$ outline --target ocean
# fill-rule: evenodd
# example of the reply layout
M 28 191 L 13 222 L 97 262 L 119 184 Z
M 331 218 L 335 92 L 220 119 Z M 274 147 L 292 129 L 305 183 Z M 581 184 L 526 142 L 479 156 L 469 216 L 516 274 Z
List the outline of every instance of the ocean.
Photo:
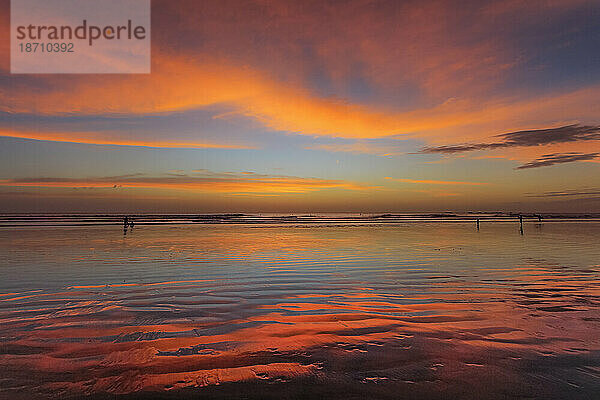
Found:
M 0 399 L 128 398 L 424 399 L 598 399 L 600 385 L 600 220 L 526 217 L 522 235 L 514 215 L 229 215 L 200 216 L 134 216 L 135 227 L 123 229 L 121 216 L 6 216 L 0 219 Z M 479 231 L 473 218 L 481 218 Z

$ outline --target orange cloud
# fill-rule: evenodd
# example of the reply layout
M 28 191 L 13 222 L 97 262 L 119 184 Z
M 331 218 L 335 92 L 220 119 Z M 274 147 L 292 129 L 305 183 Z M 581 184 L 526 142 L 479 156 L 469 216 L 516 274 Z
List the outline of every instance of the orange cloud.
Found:
M 220 173 L 214 173 L 207 171 L 191 175 L 185 175 L 147 176 L 143 174 L 137 174 L 109 177 L 85 178 L 28 178 L 0 180 L 0 186 L 23 187 L 70 188 L 140 188 L 188 190 L 217 193 L 246 194 L 260 194 L 305 193 L 325 189 L 338 189 L 360 191 L 375 189 L 376 187 L 340 180 L 333 180 L 275 175 Z
M 598 121 L 596 105 L 600 96 L 600 85 L 565 92 L 563 88 L 542 96 L 519 93 L 508 94 L 500 86 L 520 56 L 510 39 L 498 34 L 493 28 L 515 14 L 528 16 L 523 20 L 547 23 L 568 8 L 576 7 L 588 2 L 495 2 L 493 6 L 476 7 L 480 19 L 472 21 L 470 11 L 463 13 L 445 2 L 372 7 L 369 2 L 355 2 L 352 7 L 330 7 L 317 3 L 307 4 L 290 1 L 264 2 L 235 7 L 217 2 L 201 7 L 194 2 L 155 2 L 162 11 L 154 22 L 171 27 L 169 17 L 176 16 L 177 30 L 165 30 L 153 44 L 152 75 L 84 76 L 36 76 L 34 84 L 13 76 L 0 93 L 0 110 L 13 113 L 60 114 L 140 114 L 176 112 L 214 105 L 225 105 L 234 111 L 218 116 L 242 115 L 252 118 L 271 130 L 310 135 L 360 139 L 407 135 L 433 145 L 480 139 L 511 130 L 532 129 L 566 123 Z M 400 109 L 375 103 L 368 104 L 349 100 L 345 94 L 355 66 L 360 66 L 361 76 L 374 91 L 385 97 L 391 92 L 396 96 L 412 89 L 425 93 L 425 100 Z M 32 132 L 27 138 L 105 144 L 128 144 L 131 140 L 116 141 L 101 134 L 69 133 L 51 134 Z M 323 150 L 361 152 L 382 155 L 399 154 L 371 145 L 351 144 L 342 146 L 320 145 Z M 323 96 L 309 84 L 311 72 L 317 68 L 333 84 L 335 95 Z M 241 147 L 196 143 L 182 143 L 168 131 L 169 138 L 159 143 L 158 147 Z M 203 43 L 184 43 L 179 31 L 202 34 Z M 272 31 L 263 47 L 253 46 L 253 40 L 264 37 L 266 23 Z M 315 54 L 306 57 L 304 43 L 310 43 Z M 178 55 L 171 54 L 175 42 Z M 9 59 L 3 50 L 3 62 Z
M 537 124 L 549 121 L 592 120 L 598 116 L 593 106 L 600 96 L 600 85 L 568 93 L 518 101 L 514 99 L 492 100 L 487 102 L 462 100 L 450 101 L 431 108 L 400 113 L 349 102 L 342 99 L 319 97 L 300 87 L 280 83 L 255 70 L 229 65 L 225 61 L 197 61 L 156 54 L 152 74 L 147 76 L 89 77 L 52 91 L 34 94 L 27 90 L 10 89 L 0 92 L 0 109 L 6 112 L 50 114 L 138 114 L 172 112 L 219 104 L 226 104 L 233 107 L 237 113 L 256 119 L 269 129 L 307 135 L 317 135 L 350 138 L 379 138 L 403 134 L 428 140 L 433 143 L 439 143 L 450 136 L 453 141 L 479 138 L 501 131 L 521 129 L 525 123 Z

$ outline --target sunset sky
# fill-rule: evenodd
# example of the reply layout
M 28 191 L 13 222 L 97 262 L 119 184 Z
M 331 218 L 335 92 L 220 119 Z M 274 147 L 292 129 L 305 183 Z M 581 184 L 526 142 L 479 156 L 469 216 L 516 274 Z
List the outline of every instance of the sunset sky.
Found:
M 558 212 L 600 212 L 600 3 L 596 0 L 410 1 L 152 0 L 152 74 L 135 75 L 11 75 L 9 65 L 9 1 L 1 0 L 0 85 L 0 212 L 372 212 L 488 210 Z

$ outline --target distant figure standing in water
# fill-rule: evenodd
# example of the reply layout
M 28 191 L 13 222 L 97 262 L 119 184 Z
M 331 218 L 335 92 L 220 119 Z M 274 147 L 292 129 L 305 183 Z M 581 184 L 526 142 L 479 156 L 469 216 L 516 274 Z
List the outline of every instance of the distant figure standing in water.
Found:
M 520 227 L 520 233 L 522 236 L 524 232 L 523 229 L 523 216 L 521 215 L 519 215 Z
M 127 230 L 129 225 L 129 221 L 127 216 L 124 217 L 123 226 L 123 234 L 125 235 L 127 234 Z
M 133 229 L 134 225 L 133 217 L 132 219 L 131 217 L 130 228 Z

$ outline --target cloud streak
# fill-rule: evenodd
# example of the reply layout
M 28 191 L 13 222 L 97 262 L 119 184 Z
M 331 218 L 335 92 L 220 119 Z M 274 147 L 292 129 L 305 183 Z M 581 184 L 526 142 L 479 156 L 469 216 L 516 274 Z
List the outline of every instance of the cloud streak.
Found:
M 530 194 L 525 195 L 528 197 L 544 198 L 551 197 L 566 197 L 589 196 L 593 196 L 600 195 L 600 188 L 586 188 L 582 189 L 571 189 L 559 191 L 550 191 L 539 194 Z
M 560 153 L 543 155 L 543 156 L 537 159 L 517 167 L 515 169 L 525 169 L 536 168 L 580 161 L 589 161 L 600 158 L 600 152 L 592 153 L 581 153 L 571 152 L 569 153 Z
M 205 192 L 239 194 L 245 193 L 262 194 L 305 193 L 326 189 L 339 189 L 357 191 L 363 191 L 375 189 L 375 187 L 347 181 L 313 178 L 307 178 L 279 175 L 270 175 L 251 173 L 218 173 L 206 170 L 198 170 L 190 174 L 166 174 L 162 176 L 150 176 L 143 174 L 133 174 L 117 176 L 78 178 L 46 177 L 6 179 L 0 181 L 0 186 L 23 187 L 70 188 L 111 188 L 115 189 L 128 188 L 141 188 L 187 190 Z
M 103 145 L 126 146 L 146 147 L 155 148 L 188 149 L 255 149 L 256 147 L 244 145 L 211 143 L 207 142 L 202 143 L 198 142 L 176 142 L 157 140 L 136 140 L 124 138 L 112 137 L 113 138 L 104 137 L 102 133 L 96 132 L 64 132 L 66 133 L 35 131 L 37 132 L 0 131 L 0 137 L 4 137 L 68 143 Z
M 452 145 L 445 145 L 433 147 L 426 147 L 420 151 L 421 153 L 436 154 L 454 154 L 482 150 L 492 150 L 501 148 L 543 146 L 552 144 L 600 140 L 600 126 L 595 125 L 593 126 L 574 124 L 560 127 L 532 130 L 525 130 L 501 134 L 496 136 L 501 141 L 489 143 L 472 143 Z

